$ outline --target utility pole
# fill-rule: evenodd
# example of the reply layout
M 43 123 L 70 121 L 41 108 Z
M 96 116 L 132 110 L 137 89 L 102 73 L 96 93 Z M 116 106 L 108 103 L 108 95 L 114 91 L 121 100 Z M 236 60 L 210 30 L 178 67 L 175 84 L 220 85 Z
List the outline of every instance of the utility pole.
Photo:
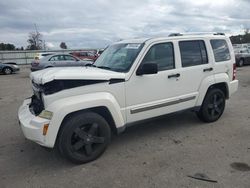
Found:
M 38 34 L 38 31 L 36 23 L 34 23 L 36 34 Z

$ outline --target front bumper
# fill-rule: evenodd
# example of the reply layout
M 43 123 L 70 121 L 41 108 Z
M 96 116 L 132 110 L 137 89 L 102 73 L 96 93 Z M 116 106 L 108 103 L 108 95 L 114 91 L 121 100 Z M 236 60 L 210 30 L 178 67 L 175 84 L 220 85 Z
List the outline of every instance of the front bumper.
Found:
M 229 97 L 238 90 L 238 86 L 239 82 L 238 80 L 234 80 L 230 82 L 229 83 Z
M 29 105 L 31 103 L 31 99 L 26 99 L 20 107 L 18 111 L 18 117 L 21 128 L 23 133 L 26 138 L 35 142 L 43 146 L 45 146 L 49 147 L 47 143 L 46 142 L 46 136 L 43 135 L 43 126 L 50 123 L 50 120 L 42 118 L 39 117 L 34 115 L 30 112 Z
M 20 71 L 20 68 L 13 68 L 13 72 L 17 72 Z

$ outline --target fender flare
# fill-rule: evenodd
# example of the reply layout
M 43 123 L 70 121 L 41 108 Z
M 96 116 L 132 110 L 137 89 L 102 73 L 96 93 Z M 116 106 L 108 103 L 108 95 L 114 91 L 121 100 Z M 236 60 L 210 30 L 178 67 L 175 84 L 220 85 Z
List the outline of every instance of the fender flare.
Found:
M 125 124 L 125 111 L 123 111 L 115 98 L 112 94 L 105 92 L 97 92 L 99 93 L 94 93 L 74 96 L 61 99 L 58 100 L 54 102 L 50 105 L 48 107 L 46 110 L 53 112 L 53 117 L 51 121 L 49 126 L 48 133 L 46 136 L 46 141 L 50 147 L 53 147 L 55 143 L 59 130 L 64 119 L 68 114 L 82 110 L 87 109 L 98 107 L 105 107 L 108 109 L 112 116 L 115 123 L 116 128 L 122 128 Z
M 218 74 L 212 75 L 207 77 L 203 80 L 199 89 L 199 96 L 196 102 L 196 106 L 201 106 L 205 97 L 206 94 L 209 88 L 213 85 L 221 83 L 226 83 L 226 86 L 228 90 L 229 80 L 229 76 L 225 73 L 220 73 Z

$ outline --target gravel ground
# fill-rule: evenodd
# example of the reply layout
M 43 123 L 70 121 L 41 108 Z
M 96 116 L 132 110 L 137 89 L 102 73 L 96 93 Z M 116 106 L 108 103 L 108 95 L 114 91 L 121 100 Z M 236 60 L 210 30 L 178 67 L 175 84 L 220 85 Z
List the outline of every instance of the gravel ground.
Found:
M 0 188 L 33 187 L 66 187 L 105 188 L 134 187 L 138 188 L 153 187 L 205 187 L 246 188 L 250 187 L 250 71 L 249 66 L 238 69 L 238 78 L 240 82 L 239 90 L 227 103 L 225 111 L 220 120 L 214 123 L 206 124 L 200 122 L 192 112 L 182 112 L 166 116 L 159 119 L 128 128 L 125 133 L 114 137 L 110 146 L 100 159 L 84 165 L 74 165 L 60 157 L 58 153 L 52 150 L 48 151 L 36 144 L 25 139 L 18 124 L 17 111 L 24 98 L 31 96 L 32 94 L 29 78 L 29 68 L 24 66 L 18 74 L 10 75 L 0 75 L 1 86 L 0 91 Z M 188 177 L 200 172 L 201 173 L 218 182 L 216 183 L 198 180 Z

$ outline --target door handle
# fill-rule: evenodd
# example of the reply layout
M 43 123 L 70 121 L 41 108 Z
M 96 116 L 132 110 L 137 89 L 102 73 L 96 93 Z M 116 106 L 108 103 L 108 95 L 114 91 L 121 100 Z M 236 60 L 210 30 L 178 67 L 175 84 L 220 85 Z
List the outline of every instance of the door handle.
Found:
M 212 71 L 214 69 L 211 67 L 209 68 L 203 69 L 203 73 L 204 72 Z
M 176 77 L 180 77 L 180 74 L 178 73 L 176 74 L 168 75 L 168 77 L 169 79 L 174 77 L 178 78 Z

